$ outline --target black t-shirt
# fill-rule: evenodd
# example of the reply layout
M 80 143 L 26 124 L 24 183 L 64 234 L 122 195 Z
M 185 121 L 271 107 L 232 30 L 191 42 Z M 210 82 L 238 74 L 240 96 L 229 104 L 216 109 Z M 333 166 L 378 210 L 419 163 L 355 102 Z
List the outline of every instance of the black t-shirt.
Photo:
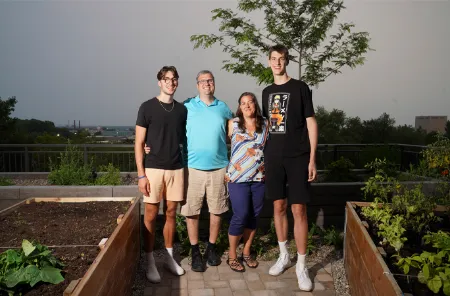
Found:
M 187 110 L 184 105 L 176 101 L 172 104 L 161 103 L 157 98 L 153 98 L 141 104 L 139 109 L 136 124 L 147 129 L 146 139 L 146 143 L 151 149 L 150 153 L 145 155 L 145 168 L 153 168 L 170 170 L 179 169 L 184 166 L 183 154 L 183 146 L 185 142 L 186 133 L 185 131 L 187 115 Z
M 262 93 L 263 116 L 268 118 L 270 127 L 270 136 L 264 152 L 267 156 L 274 155 L 289 157 L 295 157 L 310 152 L 310 144 L 306 122 L 306 118 L 314 116 L 314 110 L 310 90 L 307 84 L 302 81 L 291 78 L 289 81 L 281 85 L 272 84 L 264 89 Z

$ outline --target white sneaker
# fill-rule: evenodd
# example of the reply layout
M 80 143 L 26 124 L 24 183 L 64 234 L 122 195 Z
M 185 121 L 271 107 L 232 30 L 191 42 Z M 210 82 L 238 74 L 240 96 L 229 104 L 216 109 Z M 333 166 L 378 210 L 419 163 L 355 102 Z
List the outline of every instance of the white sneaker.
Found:
M 309 277 L 308 269 L 305 267 L 302 269 L 296 268 L 296 272 L 299 286 L 299 289 L 305 291 L 311 291 L 312 289 L 312 283 Z
M 278 259 L 276 263 L 269 269 L 269 274 L 273 276 L 277 276 L 281 274 L 291 263 L 288 252 L 285 254 L 280 254 Z
M 185 271 L 170 255 L 168 255 L 165 262 L 164 267 L 167 269 L 175 275 L 181 276 L 182 275 L 186 272 Z
M 152 283 L 159 283 L 161 282 L 161 278 L 155 264 L 148 264 L 148 269 L 146 273 L 146 276 L 148 280 Z

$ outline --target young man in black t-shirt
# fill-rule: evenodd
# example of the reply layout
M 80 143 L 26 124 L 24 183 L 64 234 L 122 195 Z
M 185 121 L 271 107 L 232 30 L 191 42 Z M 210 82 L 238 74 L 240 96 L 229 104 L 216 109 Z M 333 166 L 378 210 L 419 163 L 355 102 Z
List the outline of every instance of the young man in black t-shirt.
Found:
M 262 94 L 263 114 L 270 122 L 270 135 L 264 153 L 265 157 L 266 191 L 268 198 L 273 200 L 275 226 L 280 249 L 280 255 L 276 263 L 270 268 L 269 273 L 276 276 L 282 273 L 290 264 L 290 260 L 286 245 L 288 232 L 287 207 L 289 201 L 294 219 L 294 234 L 298 255 L 296 270 L 300 290 L 311 291 L 312 283 L 309 277 L 306 265 L 306 253 L 308 233 L 308 226 L 306 210 L 306 205 L 310 200 L 311 196 L 310 189 L 310 182 L 314 180 L 316 176 L 315 158 L 318 138 L 318 130 L 310 90 L 307 84 L 302 81 L 291 78 L 285 71 L 289 61 L 288 48 L 277 44 L 269 50 L 269 62 L 274 78 L 274 83 L 264 89 Z M 286 193 L 286 183 L 289 183 L 289 194 Z
M 145 205 L 144 220 L 146 234 L 144 241 L 144 249 L 147 254 L 148 266 L 146 275 L 149 281 L 157 284 L 161 279 L 156 267 L 153 252 L 156 218 L 158 214 L 160 202 L 165 202 L 165 212 L 166 220 L 163 232 L 167 254 L 165 262 L 167 268 L 176 275 L 183 275 L 184 271 L 173 258 L 173 242 L 176 229 L 176 211 L 178 203 L 184 200 L 184 175 L 183 144 L 185 143 L 187 111 L 184 105 L 175 101 L 173 97 L 178 85 L 178 74 L 176 68 L 172 66 L 165 66 L 157 74 L 158 84 L 160 88 L 160 94 L 144 103 L 140 106 L 136 122 L 135 156 L 138 174 L 138 182 L 139 190 L 145 195 L 143 200 Z M 144 157 L 144 146 L 149 146 L 150 152 Z

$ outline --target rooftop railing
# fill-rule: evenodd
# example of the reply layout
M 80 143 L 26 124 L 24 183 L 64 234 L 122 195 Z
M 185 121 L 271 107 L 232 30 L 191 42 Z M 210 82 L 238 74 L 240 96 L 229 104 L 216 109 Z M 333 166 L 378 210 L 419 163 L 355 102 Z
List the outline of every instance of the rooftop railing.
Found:
M 362 169 L 366 163 L 374 160 L 375 158 L 386 159 L 397 164 L 400 170 L 404 170 L 409 168 L 410 164 L 414 165 L 418 163 L 420 158 L 420 152 L 427 147 L 418 145 L 394 144 L 319 144 L 317 154 L 317 169 L 325 169 L 327 165 L 341 157 L 351 160 L 355 165 L 355 169 Z M 49 172 L 51 163 L 58 163 L 60 159 L 60 154 L 66 150 L 68 146 L 67 144 L 0 144 L 0 172 Z M 85 164 L 89 164 L 92 160 L 94 167 L 111 163 L 123 172 L 135 172 L 136 168 L 134 154 L 134 144 L 81 144 L 79 145 L 71 145 L 78 148 Z

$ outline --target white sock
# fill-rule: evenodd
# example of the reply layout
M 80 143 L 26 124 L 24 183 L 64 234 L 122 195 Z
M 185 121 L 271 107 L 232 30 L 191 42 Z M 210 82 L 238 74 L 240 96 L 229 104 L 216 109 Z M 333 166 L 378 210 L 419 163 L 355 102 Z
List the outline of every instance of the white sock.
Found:
M 183 268 L 177 263 L 173 257 L 173 248 L 166 248 L 168 255 L 168 259 L 166 262 L 166 266 L 176 275 L 183 275 L 185 272 Z
M 298 254 L 298 258 L 297 265 L 296 267 L 300 270 L 304 269 L 306 266 L 306 254 L 302 255 L 300 253 L 296 253 Z
M 149 252 L 145 255 L 147 255 L 147 264 L 148 262 L 147 274 L 146 272 L 147 277 L 150 281 L 155 283 L 160 282 L 161 279 L 158 271 L 156 267 L 155 261 L 154 259 L 153 252 Z
M 288 254 L 287 245 L 286 247 L 287 241 L 283 241 L 285 242 L 278 242 L 280 250 L 280 255 L 284 254 Z

